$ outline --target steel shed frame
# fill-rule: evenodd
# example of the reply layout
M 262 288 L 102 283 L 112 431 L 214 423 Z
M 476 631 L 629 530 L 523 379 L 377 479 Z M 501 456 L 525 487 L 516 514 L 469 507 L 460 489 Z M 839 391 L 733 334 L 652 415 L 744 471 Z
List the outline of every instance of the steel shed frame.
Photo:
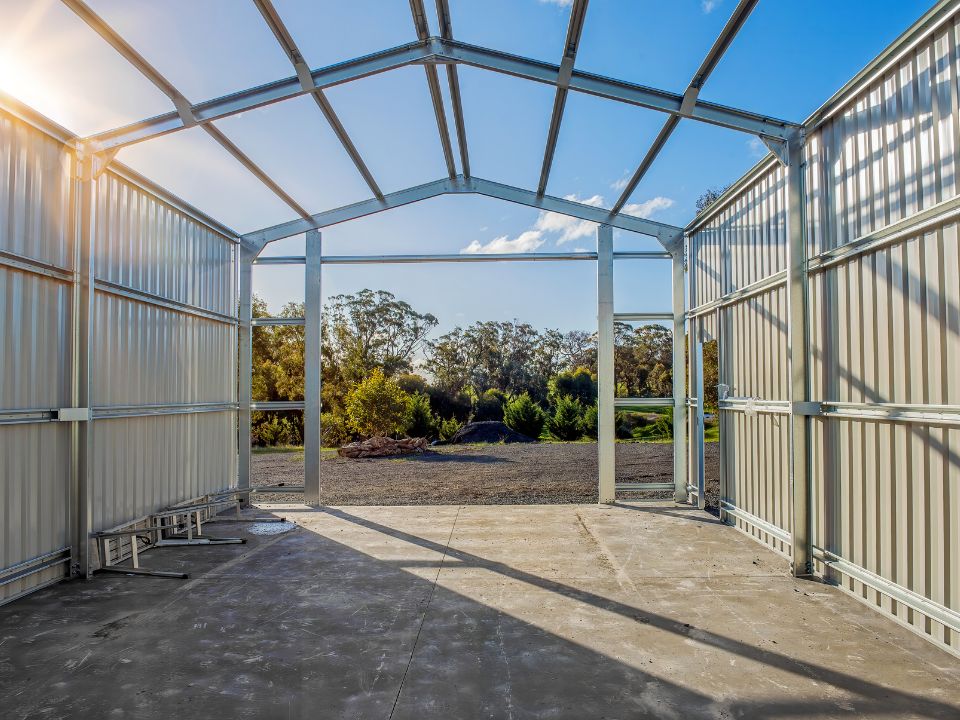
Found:
M 43 546 L 0 569 L 0 587 L 14 585 L 6 600 L 61 578 L 63 564 L 82 577 L 92 572 L 90 533 L 137 519 L 144 504 L 182 502 L 190 492 L 249 488 L 250 411 L 281 407 L 253 402 L 250 376 L 253 327 L 280 321 L 252 318 L 252 266 L 301 263 L 305 268 L 305 318 L 291 321 L 305 326 L 305 400 L 281 409 L 304 409 L 306 501 L 320 502 L 320 273 L 324 264 L 540 261 L 589 261 L 598 263 L 599 502 L 614 502 L 614 409 L 643 401 L 614 397 L 613 322 L 671 321 L 674 341 L 674 492 L 676 500 L 704 503 L 702 342 L 718 337 L 721 375 L 757 392 L 720 398 L 723 427 L 722 517 L 789 557 L 794 575 L 823 575 L 953 652 L 960 650 L 960 588 L 956 573 L 957 515 L 918 515 L 944 533 L 939 551 L 933 537 L 912 563 L 941 562 L 946 578 L 925 577 L 917 584 L 914 565 L 892 568 L 880 546 L 848 550 L 833 540 L 847 531 L 826 500 L 840 454 L 838 422 L 914 424 L 928 432 L 925 462 L 906 471 L 917 475 L 945 463 L 941 495 L 955 500 L 948 432 L 960 425 L 960 401 L 935 403 L 928 389 L 894 400 L 851 401 L 828 356 L 839 349 L 832 301 L 849 265 L 886 248 L 933 235 L 942 245 L 960 216 L 957 197 L 942 188 L 913 208 L 883 209 L 849 227 L 831 215 L 829 182 L 839 182 L 828 162 L 843 160 L 848 131 L 889 81 L 902 93 L 878 111 L 898 119 L 929 96 L 937 122 L 950 125 L 957 146 L 957 39 L 943 28 L 960 28 L 959 0 L 942 0 L 852 81 L 802 124 L 702 101 L 699 93 L 759 0 L 741 0 L 682 94 L 578 71 L 575 65 L 589 0 L 574 0 L 558 65 L 456 41 L 447 0 L 435 0 L 440 36 L 432 36 L 423 0 L 408 0 L 417 41 L 321 68 L 310 68 L 271 0 L 253 0 L 296 74 L 226 96 L 192 103 L 82 0 L 61 1 L 170 99 L 173 111 L 86 137 L 77 137 L 4 96 L 4 113 L 57 145 L 64 189 L 66 255 L 56 261 L 0 245 L 0 270 L 42 279 L 69 290 L 69 328 L 59 352 L 69 358 L 68 391 L 50 408 L 17 404 L 0 410 L 0 425 L 68 422 L 69 500 L 64 509 L 69 527 L 55 547 Z M 597 223 L 597 252 L 512 255 L 323 256 L 320 232 L 326 227 L 446 194 L 476 194 Z M 240 459 L 220 488 L 214 471 L 203 480 L 116 512 L 93 508 L 104 496 L 96 480 L 104 463 L 99 419 L 225 415 L 242 440 L 229 443 Z M 98 314 L 133 312 L 108 307 L 107 297 L 177 316 L 169 322 L 199 347 L 239 347 L 238 381 L 211 401 L 167 388 L 163 397 L 106 402 L 95 395 Z M 423 66 L 447 174 L 431 183 L 384 193 L 324 91 L 332 87 L 413 64 Z M 315 213 L 304 208 L 215 125 L 220 118 L 309 94 L 373 196 L 368 200 Z M 198 125 L 297 215 L 285 223 L 239 235 L 115 161 L 119 149 Z M 546 194 L 567 98 L 571 90 L 664 113 L 666 122 L 612 207 L 595 207 Z M 624 213 L 630 197 L 684 118 L 758 136 L 773 152 L 684 229 Z M 556 90 L 537 186 L 528 190 L 473 176 L 457 69 L 466 65 L 551 86 Z M 218 277 L 217 286 L 180 292 L 158 280 L 135 281 L 129 267 L 111 275 L 94 252 L 99 241 L 123 254 L 118 240 L 102 239 L 107 215 L 137 192 L 147 213 L 172 213 L 192 239 L 183 252 L 202 254 L 232 277 Z M 613 262 L 639 259 L 671 260 L 672 308 L 616 314 L 613 308 Z M 614 253 L 613 228 L 656 238 L 663 252 Z M 776 459 L 776 487 L 757 466 L 741 471 L 738 451 L 746 443 Z M 938 52 L 949 57 L 948 90 L 922 88 L 919 76 Z M 306 233 L 305 257 L 259 257 L 270 242 Z M 745 341 L 770 350 L 756 382 L 747 378 Z M 932 428 L 943 428 L 948 460 L 930 455 Z M 950 135 L 932 141 L 939 156 L 929 161 L 939 181 Z M 438 74 L 444 68 L 456 141 L 456 152 Z M 171 246 L 142 252 L 173 252 L 179 230 L 161 229 Z M 947 317 L 922 319 L 939 324 L 943 338 L 955 330 Z M 890 179 L 875 176 L 855 187 L 859 194 Z M 949 247 L 931 271 L 951 270 Z M 223 442 L 223 425 L 204 431 Z M 879 154 L 899 152 L 889 137 Z M 826 332 L 813 327 L 816 314 L 826 320 Z M 124 255 L 120 265 L 134 266 L 138 258 Z M 782 416 L 785 426 L 762 424 Z M 689 260 L 689 296 L 683 294 Z M 764 501 L 740 501 L 745 492 Z

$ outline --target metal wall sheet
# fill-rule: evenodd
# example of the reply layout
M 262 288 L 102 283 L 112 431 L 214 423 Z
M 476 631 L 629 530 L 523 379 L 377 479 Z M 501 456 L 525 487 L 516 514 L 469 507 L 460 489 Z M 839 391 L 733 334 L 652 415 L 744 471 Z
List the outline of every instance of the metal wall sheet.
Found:
M 67 424 L 44 423 L 0 426 L 0 570 L 70 545 L 69 528 L 69 497 L 67 475 L 70 459 L 70 429 Z M 46 571 L 0 586 L 0 602 L 46 582 L 55 577 L 64 577 L 67 568 L 64 564 Z
M 741 289 L 785 269 L 786 265 L 786 194 L 785 173 L 779 163 L 768 159 L 752 170 L 754 178 L 737 192 L 719 201 L 704 214 L 704 221 L 690 238 L 689 251 L 689 264 L 691 279 L 691 310 L 718 299 L 724 295 Z
M 94 531 L 103 530 L 125 523 L 169 505 L 235 486 L 237 467 L 236 412 L 210 412 L 99 420 L 94 423 L 94 466 L 92 500 Z
M 44 276 L 0 266 L 0 340 L 4 349 L 0 354 L 0 409 L 49 409 L 68 406 L 70 395 L 70 325 L 71 285 Z
M 60 141 L 33 127 L 0 108 L 0 251 L 6 251 L 64 268 L 71 268 L 71 241 L 73 230 L 73 215 L 71 211 L 71 155 Z
M 94 363 L 93 391 L 97 407 L 141 405 L 168 403 L 213 403 L 236 402 L 237 331 L 234 326 L 98 291 L 95 296 Z
M 109 171 L 100 176 L 97 186 L 96 259 L 96 278 L 187 305 L 234 317 L 237 311 L 235 269 L 235 245 L 224 236 L 216 233 L 154 195 Z

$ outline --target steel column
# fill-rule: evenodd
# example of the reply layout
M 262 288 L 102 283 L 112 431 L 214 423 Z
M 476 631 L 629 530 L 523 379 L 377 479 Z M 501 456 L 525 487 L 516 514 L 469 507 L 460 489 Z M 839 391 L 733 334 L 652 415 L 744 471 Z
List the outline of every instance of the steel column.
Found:
M 239 315 L 238 338 L 239 349 L 238 356 L 238 445 L 239 451 L 238 474 L 238 489 L 243 490 L 250 488 L 251 462 L 251 421 L 252 381 L 252 266 L 256 253 L 241 245 L 239 253 Z
M 75 187 L 76 209 L 76 231 L 74 237 L 72 333 L 71 364 L 72 376 L 71 400 L 74 408 L 88 408 L 87 420 L 78 420 L 71 423 L 72 476 L 71 481 L 72 509 L 71 513 L 73 572 L 86 579 L 92 572 L 89 544 L 92 527 L 91 480 L 93 473 L 93 448 L 94 436 L 93 419 L 89 411 L 93 404 L 92 392 L 93 378 L 93 325 L 95 253 L 93 249 L 95 224 L 96 181 L 94 177 L 94 157 L 91 153 L 78 154 L 76 165 L 78 176 Z
M 613 243 L 612 226 L 602 224 L 597 231 L 597 281 L 598 327 L 597 363 L 598 377 L 598 503 L 611 503 L 615 501 L 615 398 L 614 352 Z
M 812 574 L 812 525 L 810 507 L 812 483 L 809 468 L 809 417 L 803 413 L 803 405 L 809 401 L 807 281 L 806 272 L 806 239 L 804 209 L 804 137 L 798 134 L 788 142 L 787 191 L 787 301 L 789 322 L 790 392 L 791 407 L 790 426 L 790 476 L 792 491 L 792 571 L 795 576 L 806 576 Z
M 321 469 L 321 339 L 322 317 L 321 272 L 322 267 L 321 252 L 321 232 L 309 231 L 306 235 L 304 353 L 304 409 L 303 414 L 304 436 L 304 502 L 309 505 L 320 505 Z
M 686 352 L 684 284 L 685 277 L 683 244 L 675 249 L 672 261 L 673 340 L 672 377 L 674 409 L 673 424 L 673 468 L 676 502 L 685 502 L 687 498 L 687 462 L 686 447 L 687 443 Z

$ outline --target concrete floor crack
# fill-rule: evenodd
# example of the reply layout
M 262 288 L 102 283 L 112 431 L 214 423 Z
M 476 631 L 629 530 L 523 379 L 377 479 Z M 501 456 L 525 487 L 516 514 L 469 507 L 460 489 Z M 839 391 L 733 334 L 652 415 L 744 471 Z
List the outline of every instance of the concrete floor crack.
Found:
M 395 699 L 387 720 L 392 720 L 401 696 L 405 681 L 413 660 L 431 603 L 434 597 L 440 574 L 447 556 L 459 516 L 464 506 L 458 506 L 442 556 L 422 614 L 420 622 L 407 663 L 400 681 Z

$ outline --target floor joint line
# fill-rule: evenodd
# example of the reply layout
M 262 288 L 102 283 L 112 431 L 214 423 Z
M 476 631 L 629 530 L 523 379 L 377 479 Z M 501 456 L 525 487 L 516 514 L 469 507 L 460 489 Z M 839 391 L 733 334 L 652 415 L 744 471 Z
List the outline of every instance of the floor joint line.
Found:
M 406 678 L 412 663 L 413 658 L 424 626 L 427 613 L 434 597 L 440 574 L 449 549 L 458 519 L 463 506 L 457 506 L 457 511 L 453 521 L 449 535 L 432 585 L 422 614 L 421 619 L 407 663 L 400 681 L 398 689 L 388 720 L 392 720 L 399 701 Z

